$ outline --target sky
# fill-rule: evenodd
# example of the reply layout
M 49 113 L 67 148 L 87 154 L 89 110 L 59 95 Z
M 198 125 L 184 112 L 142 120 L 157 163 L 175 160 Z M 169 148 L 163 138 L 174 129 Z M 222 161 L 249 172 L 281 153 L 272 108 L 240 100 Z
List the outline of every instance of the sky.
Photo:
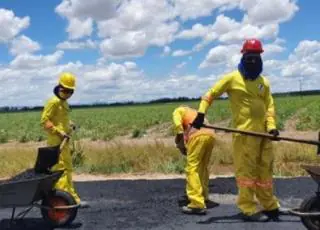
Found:
M 270 80 L 272 92 L 281 92 L 316 89 L 320 89 L 320 35 L 319 31 L 320 17 L 317 11 L 320 7 L 320 1 L 312 0 L 199 0 L 195 1 L 181 0 L 54 0 L 47 1 L 37 0 L 19 1 L 15 0 L 0 0 L 0 106 L 41 106 L 53 95 L 52 90 L 57 84 L 60 72 L 69 71 L 77 75 L 77 88 L 69 103 L 74 104 L 107 103 L 132 101 L 141 102 L 166 97 L 200 97 L 219 79 L 225 74 L 236 69 L 241 56 L 240 50 L 245 39 L 256 38 L 261 40 L 265 51 L 262 55 L 264 67 L 263 74 Z

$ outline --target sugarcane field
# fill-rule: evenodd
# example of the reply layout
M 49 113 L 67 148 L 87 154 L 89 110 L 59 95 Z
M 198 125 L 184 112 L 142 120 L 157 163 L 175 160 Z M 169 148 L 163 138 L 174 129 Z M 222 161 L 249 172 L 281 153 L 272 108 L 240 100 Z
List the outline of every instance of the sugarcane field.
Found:
M 90 230 L 120 229 L 185 230 L 205 229 L 230 230 L 267 230 L 271 229 L 292 230 L 320 230 L 320 37 L 316 28 L 320 21 L 320 2 L 289 0 L 107 0 L 77 0 L 33 1 L 1 0 L 0 8 L 0 230 L 42 230 L 65 229 Z

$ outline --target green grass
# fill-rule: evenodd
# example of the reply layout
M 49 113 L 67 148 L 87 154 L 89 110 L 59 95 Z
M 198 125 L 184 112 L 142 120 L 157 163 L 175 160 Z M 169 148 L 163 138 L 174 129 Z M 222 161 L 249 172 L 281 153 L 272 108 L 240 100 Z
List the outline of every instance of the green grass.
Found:
M 299 115 L 299 121 L 297 124 L 297 129 L 300 130 L 319 130 L 320 128 L 320 101 L 319 99 L 315 101 L 307 106 L 306 105 L 306 109 L 300 114 Z
M 171 122 L 173 110 L 181 104 L 189 105 L 194 108 L 198 108 L 199 102 L 195 102 L 173 103 L 146 105 L 134 105 L 118 107 L 95 108 L 81 109 L 73 109 L 70 115 L 73 121 L 81 127 L 78 131 L 79 138 L 88 138 L 92 140 L 109 140 L 117 136 L 126 135 L 136 138 L 143 136 L 146 130 L 154 126 L 166 123 Z M 10 140 L 15 140 L 20 142 L 41 141 L 45 139 L 45 133 L 42 129 L 39 124 L 41 112 L 0 113 L 0 143 L 4 143 Z M 319 128 L 319 123 L 316 122 L 319 120 L 319 104 L 312 103 L 319 101 L 320 96 L 307 96 L 303 97 L 285 97 L 275 98 L 275 103 L 277 115 L 277 123 L 279 128 L 282 129 L 286 120 L 290 118 L 297 111 L 302 108 L 308 107 L 307 114 L 301 117 L 303 123 L 308 125 L 300 125 L 299 127 L 305 129 L 309 127 L 313 129 Z M 210 122 L 218 122 L 232 118 L 228 100 L 217 100 L 210 108 L 208 112 L 208 118 Z
M 309 105 L 313 106 L 312 105 L 314 101 L 319 101 L 320 97 L 318 96 L 306 96 L 302 97 L 296 96 L 287 96 L 289 97 L 285 97 L 275 98 L 275 103 L 277 119 L 277 126 L 279 129 L 283 129 L 285 121 L 295 114 L 298 110 L 302 109 Z

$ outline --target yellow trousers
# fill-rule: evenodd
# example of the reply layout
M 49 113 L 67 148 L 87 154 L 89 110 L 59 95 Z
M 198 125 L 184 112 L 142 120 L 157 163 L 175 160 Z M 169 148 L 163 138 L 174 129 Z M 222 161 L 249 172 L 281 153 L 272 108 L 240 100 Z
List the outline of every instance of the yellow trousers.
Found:
M 78 195 L 75 190 L 72 179 L 72 173 L 73 169 L 72 164 L 72 158 L 70 149 L 68 145 L 66 145 L 63 149 L 60 154 L 59 161 L 56 165 L 53 166 L 51 170 L 54 171 L 64 170 L 63 174 L 60 178 L 55 185 L 55 189 L 58 189 L 69 193 L 74 198 L 77 203 L 80 203 L 80 199 Z
M 244 214 L 249 215 L 255 214 L 257 211 L 257 204 L 255 201 L 255 196 L 265 210 L 269 211 L 280 207 L 278 200 L 273 194 L 273 183 L 272 179 L 273 173 L 273 164 L 274 158 L 271 141 L 266 139 L 242 135 L 236 134 L 233 138 L 233 156 L 235 169 L 235 173 L 238 189 L 238 197 L 237 206 Z
M 214 137 L 210 135 L 201 135 L 191 138 L 187 144 L 187 161 L 185 169 L 186 175 L 187 184 L 186 189 L 186 193 L 190 202 L 187 207 L 194 208 L 206 208 L 205 202 L 208 198 L 209 192 L 209 176 L 208 165 L 214 144 Z

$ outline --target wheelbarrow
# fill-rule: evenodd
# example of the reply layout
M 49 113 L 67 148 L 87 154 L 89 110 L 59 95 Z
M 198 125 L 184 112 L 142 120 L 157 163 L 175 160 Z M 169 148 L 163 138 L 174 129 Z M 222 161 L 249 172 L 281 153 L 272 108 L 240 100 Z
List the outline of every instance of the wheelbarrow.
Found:
M 50 169 L 58 160 L 60 152 L 67 140 L 65 138 L 61 145 L 53 147 L 42 147 L 38 149 L 38 154 L 34 168 L 29 169 L 7 180 L 0 183 L 0 208 L 12 208 L 12 211 L 9 226 L 11 226 L 15 220 L 22 219 L 35 207 L 40 208 L 43 219 L 53 227 L 61 227 L 72 223 L 76 216 L 79 206 L 71 195 L 66 192 L 54 189 L 55 184 L 63 174 L 63 171 L 50 172 Z M 21 207 L 26 208 L 15 216 L 16 209 Z
M 301 167 L 308 172 L 311 177 L 317 184 L 317 190 L 315 194 L 303 200 L 299 208 L 289 209 L 283 209 L 282 213 L 286 213 L 290 215 L 299 216 L 303 224 L 307 229 L 312 230 L 320 230 L 320 166 L 302 165 Z M 261 137 L 268 138 L 272 140 L 279 141 L 283 140 L 288 141 L 300 143 L 315 145 L 317 146 L 317 155 L 320 155 L 320 131 L 318 135 L 318 140 L 313 140 L 299 139 L 287 137 L 274 136 L 269 134 L 254 132 L 222 127 L 207 125 L 203 125 L 203 127 L 213 129 L 219 130 L 227 132 L 240 133 L 246 135 Z
M 317 190 L 313 196 L 312 194 L 309 198 L 304 199 L 299 208 L 295 209 L 291 209 L 287 210 L 289 214 L 300 217 L 303 224 L 307 229 L 312 230 L 319 230 L 320 228 L 320 167 L 318 166 L 302 165 L 301 167 L 305 169 L 310 175 L 313 180 L 317 183 Z

